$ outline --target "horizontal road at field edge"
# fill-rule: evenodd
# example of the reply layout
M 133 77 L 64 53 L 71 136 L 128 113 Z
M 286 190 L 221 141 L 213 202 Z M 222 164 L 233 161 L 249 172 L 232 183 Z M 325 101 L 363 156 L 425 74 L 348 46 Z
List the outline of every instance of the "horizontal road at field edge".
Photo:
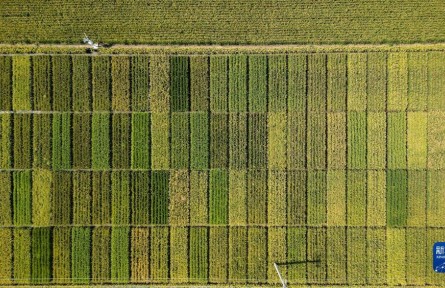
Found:
M 416 44 L 348 44 L 342 45 L 338 44 L 328 45 L 226 45 L 228 46 L 217 45 L 115 45 L 105 48 L 100 48 L 98 52 L 92 53 L 87 53 L 88 46 L 84 45 L 41 44 L 0 44 L 0 55 L 16 55 L 31 54 L 35 55 L 44 54 L 59 54 L 113 55 L 135 55 L 139 54 L 158 55 L 202 55 L 235 54 L 276 54 L 299 53 L 343 53 L 354 52 L 358 53 L 373 52 L 414 52 L 445 51 L 445 43 L 430 43 L 428 44 L 418 43 Z

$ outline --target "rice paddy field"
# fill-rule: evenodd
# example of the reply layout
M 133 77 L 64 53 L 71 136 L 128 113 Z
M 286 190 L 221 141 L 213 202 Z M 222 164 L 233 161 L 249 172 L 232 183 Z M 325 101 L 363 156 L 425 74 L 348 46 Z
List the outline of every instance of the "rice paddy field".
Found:
M 288 287 L 445 287 L 445 274 L 433 271 L 433 244 L 445 241 L 445 20 L 445 5 L 442 0 L 319 0 L 249 0 L 117 1 L 0 0 L 0 287 L 277 287 L 283 286 L 273 264 L 277 264 Z M 81 42 L 85 34 L 106 46 L 93 53 Z
M 445 239 L 445 161 L 445 51 L 327 52 L 204 54 L 58 55 L 0 55 L 0 238 L 0 281 L 2 285 L 58 285 L 131 284 L 190 285 L 281 285 L 272 263 L 280 263 L 281 272 L 291 287 L 340 285 L 379 286 L 404 285 L 445 285 L 445 277 L 432 270 L 432 244 Z

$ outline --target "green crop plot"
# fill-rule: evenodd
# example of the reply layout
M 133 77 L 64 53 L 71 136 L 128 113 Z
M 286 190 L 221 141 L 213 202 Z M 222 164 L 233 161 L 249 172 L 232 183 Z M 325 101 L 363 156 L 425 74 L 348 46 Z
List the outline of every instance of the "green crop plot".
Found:
M 277 53 L 191 53 L 79 55 L 0 55 L 0 241 L 0 285 L 95 285 L 122 284 L 278 286 L 280 281 L 272 263 L 279 263 L 280 270 L 290 286 L 385 286 L 389 285 L 444 286 L 445 280 L 431 270 L 431 244 L 445 238 L 444 197 L 445 121 L 443 73 L 444 51 L 406 51 L 402 46 L 396 51 L 379 50 L 352 52 L 348 50 Z

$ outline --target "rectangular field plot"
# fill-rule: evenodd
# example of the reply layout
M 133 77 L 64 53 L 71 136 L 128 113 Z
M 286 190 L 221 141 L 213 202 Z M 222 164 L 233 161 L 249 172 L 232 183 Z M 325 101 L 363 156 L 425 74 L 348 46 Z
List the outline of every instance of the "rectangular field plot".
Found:
M 133 48 L 141 54 L 128 53 L 0 55 L 0 244 L 0 285 L 67 285 L 256 286 L 281 286 L 274 262 L 290 287 L 397 286 L 444 285 L 444 280 L 430 268 L 433 242 L 444 240 L 445 180 L 445 117 L 443 106 L 445 51 L 397 48 L 348 49 L 336 48 L 300 48 L 294 51 L 243 50 L 190 53 L 180 50 L 146 53 L 144 48 Z

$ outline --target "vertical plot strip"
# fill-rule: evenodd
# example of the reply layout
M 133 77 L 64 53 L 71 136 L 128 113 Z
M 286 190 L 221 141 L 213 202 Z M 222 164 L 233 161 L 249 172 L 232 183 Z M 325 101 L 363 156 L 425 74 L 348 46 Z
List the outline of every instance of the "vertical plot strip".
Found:
M 146 225 L 150 223 L 149 220 L 151 211 L 150 209 L 152 204 L 150 202 L 155 192 L 154 192 L 153 184 L 150 190 L 150 173 L 147 171 L 132 171 L 131 174 L 130 192 L 131 198 L 131 204 L 130 208 L 131 214 L 131 224 L 138 225 Z M 158 209 L 166 208 L 163 206 Z
M 14 196 L 11 190 L 11 183 L 13 180 L 11 176 L 12 172 L 8 172 L 2 171 L 4 172 L 0 172 L 0 183 L 3 183 L 0 186 L 0 199 L 3 199 L 0 203 L 0 226 L 12 225 L 13 221 L 13 211 L 14 207 L 11 207 L 11 202 Z
M 170 72 L 169 57 L 164 55 L 151 56 L 150 61 L 149 71 L 150 77 L 150 111 L 157 113 L 168 113 L 170 110 Z
M 94 170 L 98 170 L 110 168 L 110 115 L 103 113 L 97 113 L 92 115 L 92 167 Z
M 210 56 L 210 108 L 211 112 L 224 112 L 228 111 L 228 62 L 226 56 Z
M 247 172 L 242 170 L 230 170 L 229 173 L 229 224 L 234 225 L 245 225 L 247 222 Z
M 13 79 L 13 58 L 9 56 L 0 56 L 0 110 L 7 111 L 12 111 L 12 100 L 13 90 L 12 83 L 11 79 Z
M 21 171 L 19 172 L 13 172 L 13 220 L 15 226 L 31 225 L 32 213 L 32 197 L 31 192 L 32 186 L 31 171 Z
M 347 103 L 347 93 L 349 93 L 347 83 L 349 75 L 345 75 L 347 74 L 349 61 L 348 54 L 338 53 L 330 53 L 327 57 L 327 110 L 330 112 L 342 112 L 346 111 Z M 364 81 L 361 78 L 360 81 Z
M 366 224 L 367 189 L 367 171 L 348 170 L 347 175 L 347 224 L 350 226 L 365 226 Z
M 190 236 L 189 259 L 189 273 L 191 282 L 202 283 L 207 283 L 208 275 L 208 269 L 209 265 L 208 260 L 208 255 L 209 251 L 208 246 L 208 227 L 190 227 Z
M 428 160 L 428 169 L 440 169 L 445 168 L 445 125 L 442 124 L 445 122 L 445 112 L 429 112 L 428 115 L 428 129 L 427 127 L 428 133 L 427 138 L 428 152 L 427 158 Z
M 427 198 L 427 226 L 441 227 L 445 226 L 445 221 L 444 217 L 441 217 L 442 210 L 445 209 L 445 197 L 443 197 L 445 188 L 445 171 L 440 170 L 436 171 L 428 171 L 428 177 L 427 181 L 428 185 Z
M 130 58 L 130 70 L 131 104 L 131 110 L 135 112 L 145 112 L 150 110 L 150 85 L 149 70 L 150 60 L 149 56 L 143 55 L 135 55 Z
M 212 169 L 210 172 L 210 184 L 209 211 L 209 224 L 227 224 L 228 222 L 228 192 L 228 174 L 227 170 L 216 169 Z
M 288 171 L 287 186 L 287 225 L 302 225 L 306 224 L 307 220 L 307 171 Z
M 190 176 L 188 171 L 182 170 L 172 171 L 170 176 L 169 207 L 169 224 L 174 225 L 189 225 L 190 221 Z M 225 203 L 220 203 L 223 205 Z
M 14 129 L 11 119 L 14 119 L 14 116 L 10 114 L 2 114 L 0 117 L 0 168 L 3 169 L 11 168 L 13 159 L 12 160 L 13 155 L 11 135 L 16 134 L 10 130 Z
M 210 117 L 210 168 L 227 168 L 228 166 L 229 155 L 228 154 L 229 151 L 228 146 L 229 139 L 228 114 L 211 114 Z
M 128 227 L 113 227 L 111 233 L 111 281 L 115 283 L 128 283 L 130 275 L 130 264 L 129 251 L 130 245 L 129 240 L 130 240 L 129 236 L 130 228 Z
M 408 54 L 408 111 L 426 111 L 428 108 L 428 85 L 429 81 L 428 76 L 429 72 L 428 61 L 428 54 L 423 52 L 412 52 Z M 436 106 L 439 103 L 435 103 Z
M 51 170 L 34 170 L 32 173 L 32 221 L 33 225 L 38 226 L 49 226 L 51 217 L 51 198 L 52 174 Z
M 427 172 L 424 170 L 408 170 L 408 193 L 407 222 L 407 226 L 424 227 L 426 224 L 426 217 L 428 209 L 427 208 Z M 440 179 L 438 182 L 440 183 Z
M 54 225 L 67 225 L 72 223 L 72 183 L 72 177 L 71 172 L 63 171 L 53 172 L 53 186 L 51 198 L 51 223 Z M 93 205 L 95 204 L 93 201 Z
M 249 82 L 248 91 L 248 112 L 267 112 L 267 105 L 268 101 L 267 96 L 267 66 L 267 56 L 263 55 L 250 55 L 248 61 L 248 76 Z
M 347 82 L 347 111 L 365 111 L 367 107 L 367 53 L 348 53 L 347 64 L 348 77 Z
M 247 114 L 238 114 L 231 113 L 229 116 L 229 167 L 232 169 L 245 169 L 247 166 L 247 153 L 248 155 L 247 146 Z
M 286 55 L 269 55 L 268 58 L 268 107 L 268 111 L 273 112 L 283 112 L 287 111 L 287 62 L 288 60 Z
M 36 284 L 47 283 L 51 281 L 51 241 L 51 228 L 35 228 L 32 230 L 31 245 L 32 262 L 31 269 L 31 275 L 32 283 Z
M 92 97 L 91 92 L 92 94 L 92 78 L 91 74 L 92 64 L 92 57 L 81 55 L 72 55 L 72 91 L 73 111 L 79 111 L 83 112 L 87 111 L 91 111 Z
M 387 242 L 386 229 L 378 228 L 368 228 L 366 238 L 367 236 L 367 274 L 368 284 L 381 285 L 387 282 L 387 260 L 389 255 L 387 252 Z M 404 263 L 399 263 L 402 265 Z
M 388 161 L 387 166 L 390 169 L 407 169 L 407 159 L 406 155 L 407 147 L 406 148 L 407 140 L 407 128 L 406 113 L 402 112 L 393 112 L 387 114 L 387 157 Z
M 72 65 L 71 56 L 65 55 L 56 55 L 52 57 L 52 72 L 53 80 L 52 78 L 53 92 L 53 111 L 72 111 L 72 82 Z
M 182 283 L 187 282 L 188 278 L 189 268 L 189 252 L 188 241 L 189 237 L 188 232 L 188 227 L 170 227 L 170 241 L 169 245 L 170 255 L 169 261 L 170 265 L 169 274 L 171 279 L 170 281 L 174 283 Z
M 91 136 L 92 130 L 91 125 L 91 115 L 87 114 L 73 114 L 72 135 L 72 153 L 73 169 L 87 169 L 91 168 L 92 158 L 92 149 Z
M 130 224 L 130 171 L 113 171 L 111 174 L 111 224 L 119 224 L 121 225 Z
M 266 281 L 267 277 L 267 228 L 261 227 L 248 227 L 247 244 L 248 249 L 247 254 L 247 276 L 251 283 L 262 283 Z
M 382 52 L 374 52 L 368 54 L 367 79 L 367 95 L 368 93 L 367 102 L 367 107 L 368 111 L 377 112 L 382 112 L 386 110 L 387 106 L 387 69 L 388 71 L 387 62 L 387 57 L 388 53 Z
M 209 207 L 208 204 L 209 199 L 208 198 L 209 176 L 208 171 L 195 171 L 191 170 L 190 173 L 190 225 L 200 225 L 207 224 L 208 222 Z M 232 203 L 231 199 L 229 197 L 229 203 Z M 242 195 L 237 197 L 243 198 Z M 233 190 L 229 188 L 229 192 Z
M 263 170 L 248 170 L 247 181 L 247 224 L 267 224 L 267 176 L 267 171 Z
M 130 168 L 131 150 L 131 120 L 129 114 L 113 114 L 111 121 L 111 160 L 112 168 L 119 169 L 126 169 Z
M 111 258 L 111 227 L 94 227 L 92 230 L 91 265 L 91 279 L 93 283 L 102 283 L 110 281 L 111 269 L 110 270 Z
M 55 114 L 53 115 L 52 148 L 52 159 L 53 169 L 56 170 L 69 169 L 71 166 L 71 114 L 67 113 L 62 113 L 60 114 Z
M 287 168 L 292 170 L 293 169 L 305 169 L 307 162 L 307 145 L 306 138 L 307 128 L 307 121 L 306 112 L 298 112 L 294 113 L 288 113 L 287 120 L 287 149 L 286 153 L 287 157 Z
M 151 229 L 150 240 L 151 245 L 150 252 L 150 279 L 156 283 L 163 283 L 168 282 L 170 265 L 169 264 L 169 239 L 170 227 L 154 227 Z
M 189 58 L 186 56 L 172 56 L 170 59 L 170 79 L 171 109 L 172 112 L 184 112 L 190 110 L 190 83 Z
M 32 266 L 31 257 L 31 245 L 32 240 L 31 235 L 31 229 L 27 228 L 14 228 L 13 241 L 14 241 L 13 246 L 14 263 L 13 270 L 13 279 L 15 279 L 15 282 L 19 284 L 30 284 L 31 276 L 31 264 Z
M 15 111 L 27 111 L 32 110 L 31 83 L 32 78 L 31 71 L 31 60 L 30 56 L 13 56 L 12 59 L 13 76 L 12 79 L 13 87 L 12 92 L 12 109 Z
M 188 169 L 190 165 L 190 116 L 186 113 L 172 113 L 170 117 L 171 121 L 171 134 L 170 138 L 171 144 L 171 160 L 170 167 L 174 169 Z
M 110 172 L 108 171 L 98 172 L 100 171 L 93 171 L 92 174 L 92 224 L 98 225 L 111 223 L 111 201 Z
M 407 194 L 408 183 L 407 174 L 407 170 L 388 170 L 387 173 L 387 223 L 388 227 L 400 227 L 406 225 L 407 215 L 407 204 L 408 199 Z
M 131 116 L 132 117 L 131 130 L 131 169 L 149 169 L 151 166 L 151 118 L 149 113 L 138 112 L 134 112 Z
M 13 277 L 12 273 L 13 263 L 13 241 L 12 243 L 13 230 L 9 228 L 0 228 L 0 237 L 4 243 L 0 247 L 0 284 L 11 284 Z
M 407 164 L 409 169 L 425 169 L 427 166 L 427 120 L 428 114 L 424 112 L 408 112 L 407 115 Z
M 443 96 L 445 93 L 445 84 L 442 80 L 442 76 L 445 72 L 445 54 L 442 52 L 429 52 L 428 55 L 428 105 L 427 107 L 429 111 L 445 111 L 445 100 Z
M 327 197 L 326 184 L 326 171 L 308 171 L 307 190 L 307 224 L 312 225 L 319 225 L 326 224 L 327 217 L 326 212 Z
M 73 174 L 73 194 L 72 198 L 73 212 L 73 224 L 82 225 L 91 224 L 92 210 L 92 192 L 91 173 L 83 171 L 74 171 Z
M 170 129 L 169 114 L 165 113 L 152 113 L 151 116 L 151 166 L 152 169 L 169 169 L 170 159 L 170 139 L 169 141 Z
M 307 110 L 313 112 L 322 112 L 326 111 L 327 106 L 326 75 L 326 71 L 327 67 L 326 58 L 327 58 L 326 54 L 319 54 L 317 53 L 308 55 L 308 61 L 307 68 L 308 66 L 307 77 Z
M 52 94 L 52 70 L 51 59 L 49 55 L 36 55 L 31 58 L 32 60 L 33 77 L 32 82 L 33 100 L 34 104 L 33 109 L 39 111 L 51 111 L 53 99 Z M 83 85 L 86 87 L 89 85 Z
M 21 169 L 27 169 L 31 168 L 32 158 L 32 133 L 31 129 L 32 125 L 32 114 L 14 114 L 13 117 L 13 153 L 13 158 L 14 168 Z
M 367 120 L 365 112 L 349 112 L 347 121 L 348 126 L 347 131 L 348 129 L 347 141 L 348 139 L 348 169 L 365 169 L 367 165 L 367 156 Z
M 150 222 L 153 224 L 168 224 L 169 213 L 169 180 L 170 176 L 169 171 L 152 171 L 151 182 L 151 206 L 150 210 L 151 216 Z
M 271 169 L 285 169 L 287 166 L 286 160 L 287 160 L 287 130 L 287 114 L 283 112 L 268 112 L 268 167 Z
M 91 278 L 91 256 L 90 252 L 91 238 L 91 233 L 90 228 L 78 227 L 73 227 L 71 233 L 72 231 L 72 245 L 71 249 L 72 253 L 71 260 L 71 276 L 73 283 L 77 283 L 81 284 L 85 283 L 89 283 Z
M 348 282 L 356 282 L 354 281 L 347 281 L 348 270 L 353 270 L 354 275 L 350 276 L 350 278 L 354 277 L 358 278 L 357 272 L 362 272 L 359 276 L 363 278 L 363 269 L 367 265 L 358 266 L 358 265 L 357 260 L 361 262 L 366 261 L 367 257 L 364 253 L 366 253 L 366 248 L 362 251 L 355 251 L 352 247 L 350 248 L 348 240 L 345 227 L 327 227 L 327 250 L 326 254 L 327 262 L 327 282 L 334 284 L 345 284 Z M 359 239 L 361 246 L 365 243 L 366 239 Z M 352 259 L 348 258 L 349 252 L 353 255 Z M 358 252 L 361 254 L 356 256 L 355 257 L 354 252 Z M 348 261 L 354 262 L 348 267 Z M 366 232 L 364 228 L 362 232 Z M 346 250 L 348 246 L 349 251 Z M 361 259 L 358 257 L 364 257 Z
M 307 229 L 306 227 L 287 227 L 287 261 L 295 264 L 288 265 L 287 270 L 287 279 L 290 284 L 300 284 L 307 283 L 307 265 L 311 265 L 307 261 Z
M 209 118 L 207 113 L 202 113 L 198 112 L 196 113 L 191 113 L 189 117 L 190 117 L 190 142 L 191 140 L 190 149 L 190 169 L 207 169 L 209 164 Z
M 326 113 L 313 112 L 308 114 L 307 131 L 307 169 L 326 169 L 326 154 L 327 146 L 326 123 L 327 117 Z
M 52 274 L 53 282 L 62 284 L 70 283 L 71 275 L 71 257 L 72 253 L 71 246 L 72 240 L 70 227 L 53 227 L 53 246 L 52 268 L 53 266 Z
M 246 283 L 247 275 L 247 227 L 230 227 L 229 230 L 229 282 L 234 283 Z
M 209 257 L 212 261 L 209 262 L 209 283 L 226 283 L 228 276 L 228 227 L 210 227 L 209 252 Z
M 232 55 L 228 56 L 229 70 L 228 96 L 229 108 L 228 106 L 230 112 L 243 112 L 247 111 L 247 55 Z
M 307 55 L 303 54 L 288 54 L 287 74 L 288 84 L 287 82 L 288 89 L 287 93 L 288 97 L 287 102 L 287 110 L 290 112 L 305 112 L 307 107 L 307 100 L 306 96 L 307 90 Z
M 51 127 L 51 114 L 34 114 L 33 117 L 33 168 L 42 168 L 47 169 L 51 168 L 52 157 L 51 134 L 52 130 Z
M 130 261 L 131 277 L 131 282 L 140 283 L 146 282 L 149 277 L 150 269 L 149 264 L 150 266 L 150 228 L 144 228 L 136 227 L 131 229 L 131 257 Z
M 128 56 L 113 56 L 111 59 L 111 63 L 112 103 L 112 111 L 130 111 L 131 98 L 130 93 L 130 60 Z
M 388 84 L 387 99 L 387 107 L 388 111 L 405 111 L 408 106 L 408 68 L 407 53 L 401 52 L 394 53 L 388 53 L 387 66 L 388 64 L 387 77 Z
M 111 64 L 110 57 L 106 56 L 96 56 L 92 58 L 92 94 L 93 102 L 92 107 L 94 111 L 109 111 L 111 108 L 111 81 L 110 76 Z
M 341 112 L 339 113 L 328 113 L 327 118 L 327 165 L 328 169 L 345 169 L 347 161 L 346 157 L 347 153 L 347 143 L 346 139 L 350 139 L 347 137 L 346 120 L 347 118 L 346 113 Z M 367 139 L 361 139 L 360 143 L 362 146 L 367 144 L 362 143 Z
M 249 153 L 248 158 L 248 168 L 259 169 L 267 167 L 267 149 L 268 145 L 267 140 L 267 113 L 257 113 L 253 114 L 248 114 L 248 149 Z
M 199 111 L 203 112 L 209 110 L 209 58 L 206 56 L 190 56 L 190 111 Z

